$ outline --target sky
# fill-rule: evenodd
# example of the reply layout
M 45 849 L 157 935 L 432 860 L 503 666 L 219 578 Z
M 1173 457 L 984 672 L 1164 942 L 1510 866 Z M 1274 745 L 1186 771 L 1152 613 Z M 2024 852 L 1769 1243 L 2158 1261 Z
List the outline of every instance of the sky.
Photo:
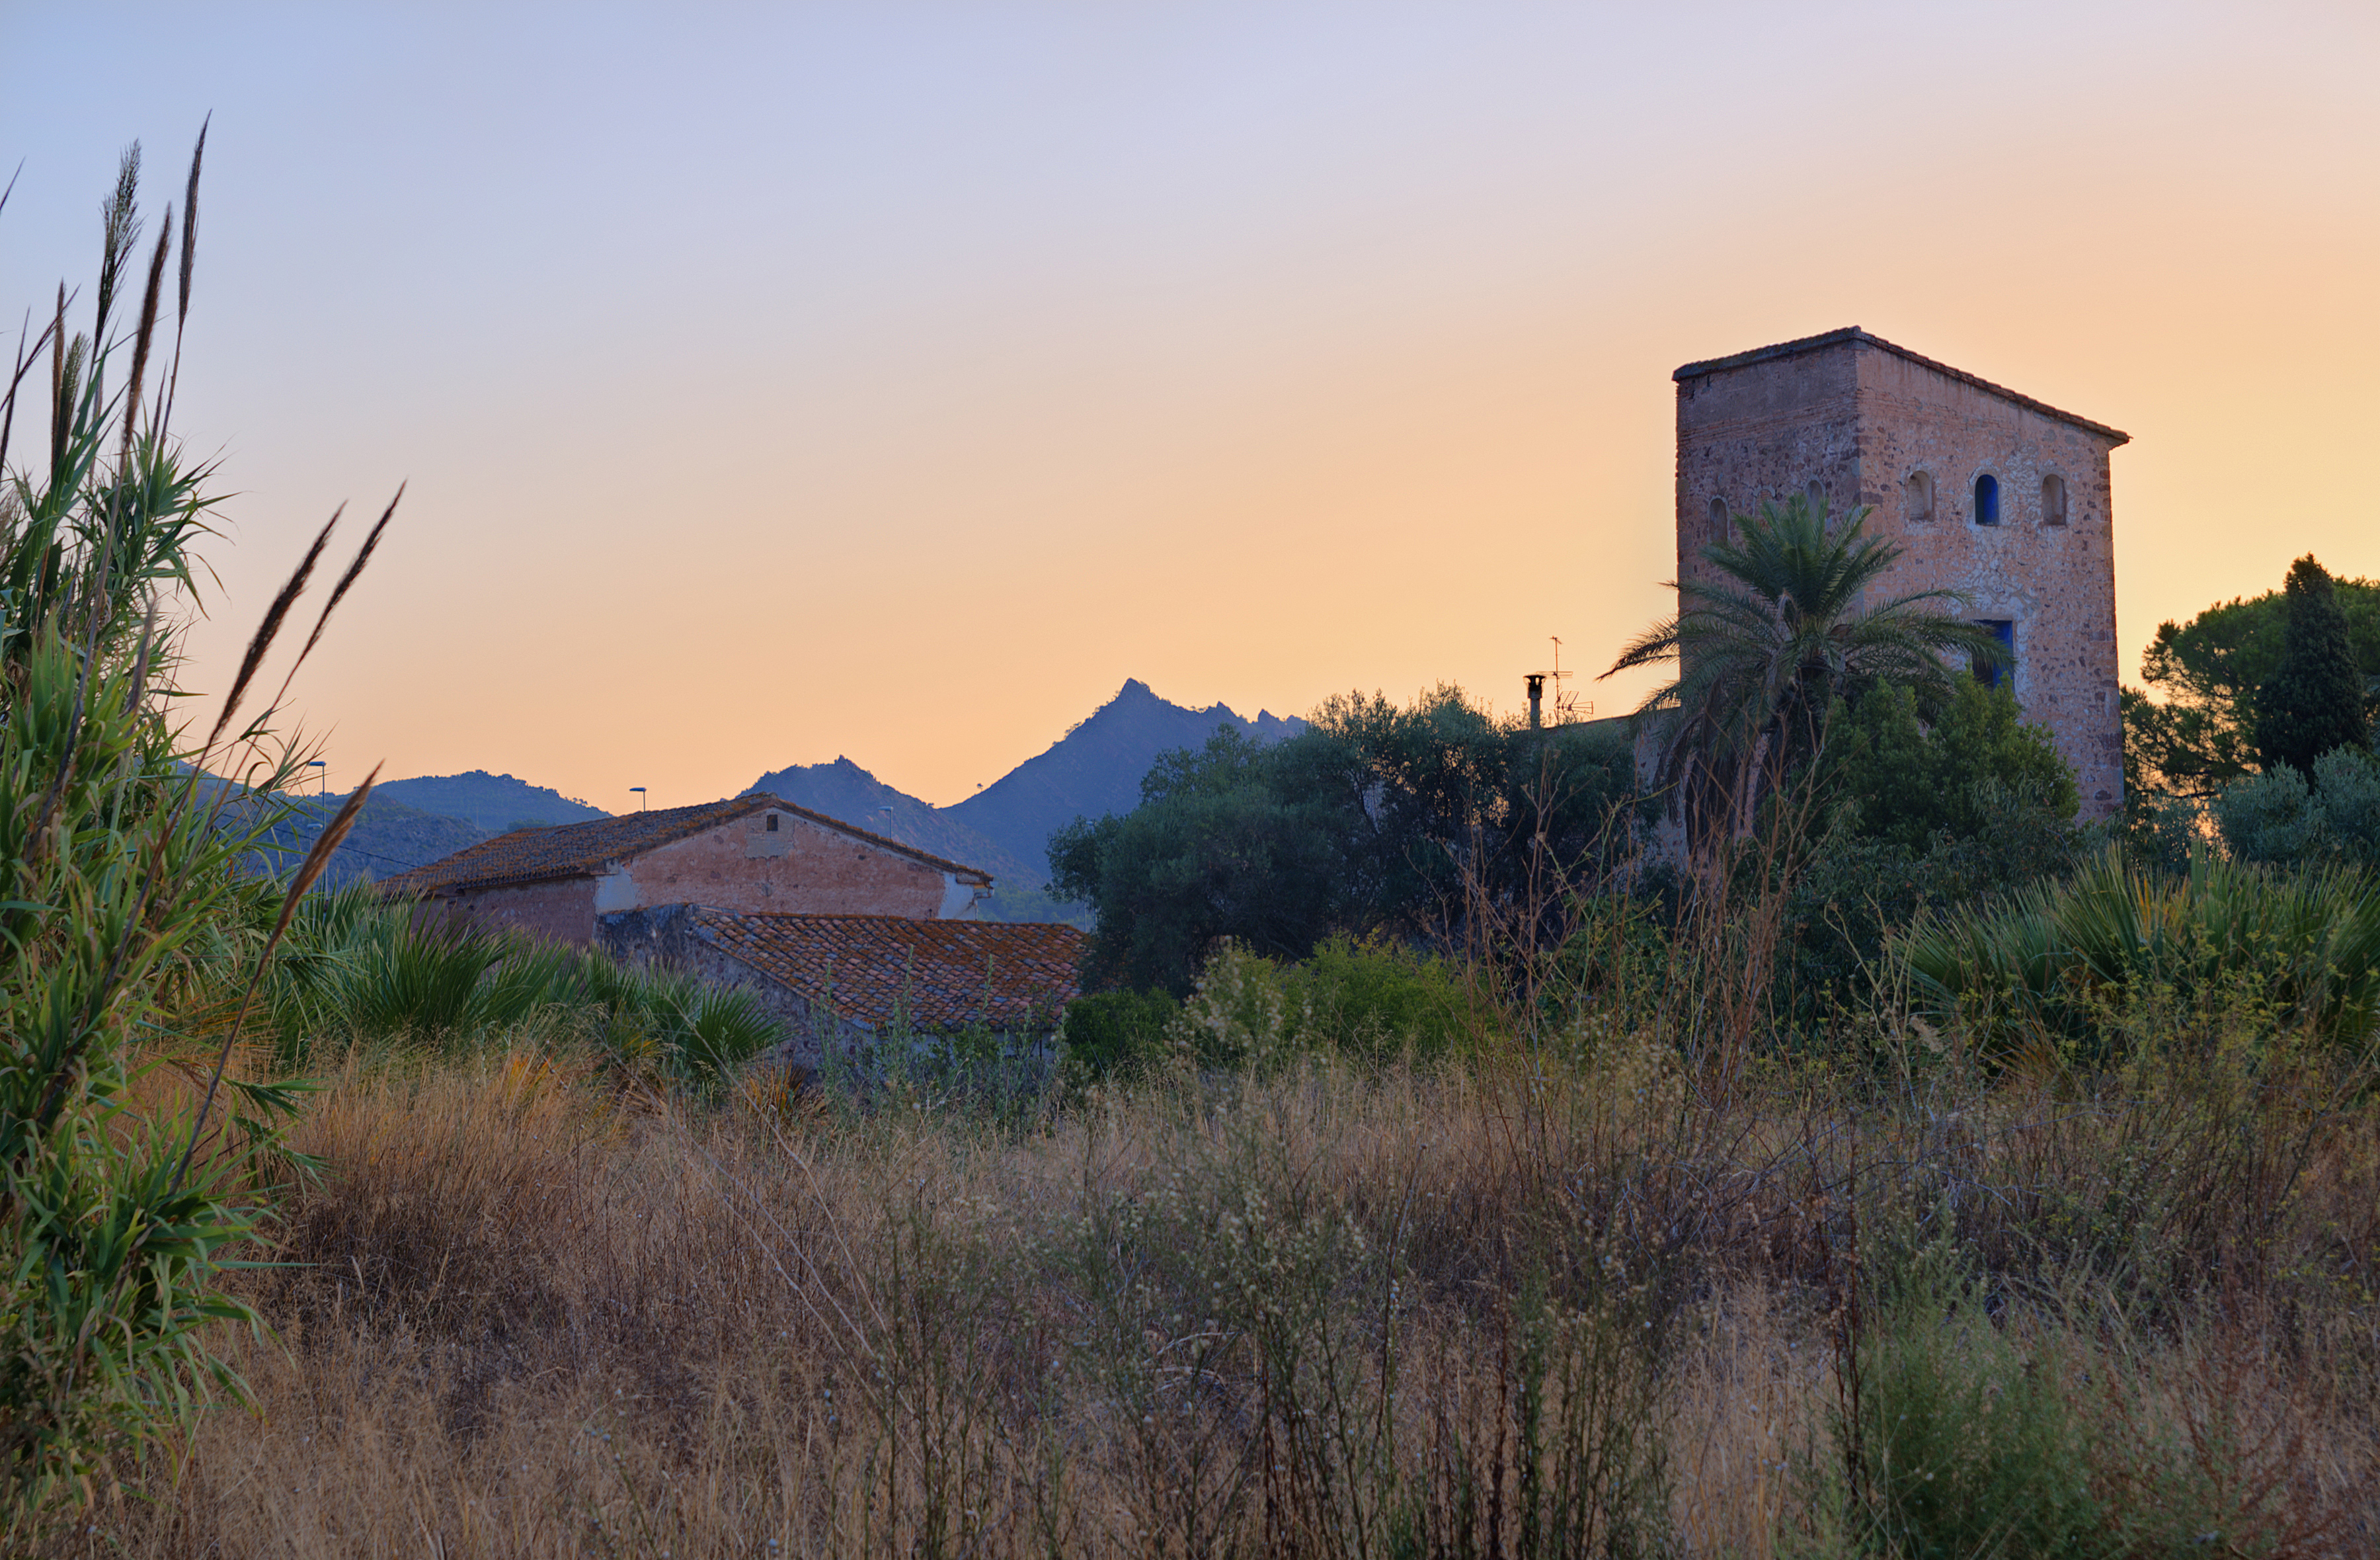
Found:
M 342 786 L 358 776 L 505 771 L 614 810 L 732 795 L 769 770 L 846 755 L 912 794 L 948 805 L 1040 750 L 1134 676 L 1177 702 L 1294 714 L 1350 689 L 1405 697 L 1450 681 L 1509 712 L 1548 658 L 1592 675 L 1665 605 L 1673 560 L 1674 369 L 1681 363 L 1852 324 L 2133 435 L 2114 458 L 2119 633 L 2128 681 L 2158 622 L 2276 586 L 2293 556 L 2380 577 L 2370 469 L 2380 417 L 2380 10 L 2361 2 L 1557 5 L 1542 0 L 733 5 L 42 5 L 0 0 L 0 170 L 22 165 L 0 236 L 0 335 L 95 272 L 99 203 L 127 142 L 145 147 L 148 211 L 178 199 L 193 137 L 210 113 L 194 297 L 176 426 L 227 494 L 185 684 L 219 691 L 266 602 L 324 517 L 347 503 L 346 542 L 407 483 L 387 542 L 298 682 L 293 715 Z M 1650 684 L 1580 678 L 1598 714 L 1627 710 Z

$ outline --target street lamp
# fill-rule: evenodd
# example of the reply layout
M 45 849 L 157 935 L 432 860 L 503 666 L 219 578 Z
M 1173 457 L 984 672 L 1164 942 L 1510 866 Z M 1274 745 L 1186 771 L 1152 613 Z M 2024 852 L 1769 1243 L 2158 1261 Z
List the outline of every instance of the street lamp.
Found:
M 327 784 L 327 761 L 315 760 L 307 762 L 307 766 L 318 770 L 318 796 L 326 795 Z
M 640 786 L 628 788 L 631 793 L 638 795 L 640 798 L 639 810 L 644 810 L 646 806 L 645 798 L 647 794 L 647 787 Z

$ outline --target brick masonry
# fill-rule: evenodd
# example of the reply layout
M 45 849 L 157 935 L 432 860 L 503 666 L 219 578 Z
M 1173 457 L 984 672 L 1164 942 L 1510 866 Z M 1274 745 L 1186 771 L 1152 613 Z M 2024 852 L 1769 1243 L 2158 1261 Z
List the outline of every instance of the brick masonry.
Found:
M 974 908 L 975 894 L 953 887 L 949 872 L 783 810 L 740 818 L 640 855 L 596 881 L 596 913 L 674 903 L 693 903 L 735 910 L 889 915 L 922 919 L 965 916 Z
M 431 901 L 450 912 L 457 911 L 482 924 L 516 927 L 549 940 L 582 945 L 589 941 L 595 920 L 595 880 L 588 876 L 480 889 L 462 896 Z
M 2046 726 L 2077 775 L 2084 818 L 2107 817 L 2122 806 L 2122 742 L 2115 628 L 2109 455 L 2128 436 L 1923 358 L 1855 329 L 1678 369 L 1677 532 L 1681 579 L 1710 578 L 1701 549 L 1725 533 L 1715 508 L 1735 515 L 1797 494 L 1821 496 L 1835 516 L 1858 504 L 1874 506 L 1867 531 L 1900 544 L 1904 554 L 1871 590 L 1870 602 L 1937 587 L 1962 593 L 1961 616 L 2013 623 L 2015 694 L 2028 719 Z M 1999 522 L 1977 524 L 1977 480 L 1998 482 Z
M 856 832 L 827 826 L 795 810 L 772 808 L 743 813 L 682 837 L 584 870 L 517 884 L 430 888 L 425 896 L 443 909 L 483 924 L 515 926 L 554 941 L 584 946 L 595 940 L 599 916 L 662 905 L 692 903 L 741 911 L 897 916 L 921 920 L 972 919 L 989 877 L 966 869 L 953 871 Z

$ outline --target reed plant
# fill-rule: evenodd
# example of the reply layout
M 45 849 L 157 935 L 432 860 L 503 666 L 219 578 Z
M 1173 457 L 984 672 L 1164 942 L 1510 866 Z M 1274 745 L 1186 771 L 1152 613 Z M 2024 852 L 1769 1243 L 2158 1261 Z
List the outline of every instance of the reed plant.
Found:
M 245 882 L 236 869 L 300 758 L 271 735 L 281 695 L 243 724 L 238 712 L 330 540 L 326 525 L 268 610 L 211 727 L 198 739 L 167 719 L 178 668 L 169 613 L 196 583 L 194 554 L 214 504 L 211 468 L 188 461 L 169 431 L 192 276 L 202 131 L 176 225 L 169 206 L 142 266 L 139 149 L 128 152 L 102 212 L 102 254 L 89 330 L 70 330 L 67 288 L 36 336 L 18 342 L 0 415 L 0 1536 L 18 1553 L 110 1489 L 130 1459 L 192 1418 L 212 1389 L 243 1390 L 217 1325 L 259 1320 L 224 1281 L 265 1216 L 261 1185 L 279 1164 L 271 1138 L 295 1100 L 285 1084 L 231 1073 L 248 994 L 296 903 L 353 818 L 350 805 L 286 887 Z M 280 917 L 240 971 L 216 967 L 221 927 L 271 919 Z M 46 377 L 47 441 L 27 465 L 8 464 L 10 440 Z M 200 1084 L 181 1113 L 147 1109 L 146 1074 L 177 1068 Z M 379 540 L 373 529 L 287 673 L 301 665 Z M 178 238 L 178 287 L 165 288 Z

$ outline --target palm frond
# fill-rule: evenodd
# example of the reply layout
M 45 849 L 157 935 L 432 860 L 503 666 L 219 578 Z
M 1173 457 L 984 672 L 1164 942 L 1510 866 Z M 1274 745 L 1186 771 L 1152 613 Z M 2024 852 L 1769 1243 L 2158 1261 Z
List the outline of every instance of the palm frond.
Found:
M 1870 607 L 1863 598 L 1904 554 L 1896 542 L 1866 534 L 1867 506 L 1855 508 L 1830 526 L 1825 507 L 1797 497 L 1735 518 L 1730 537 L 1701 550 L 1707 572 L 1675 581 L 1680 609 L 1632 640 L 1604 675 L 1674 662 L 1678 674 L 1640 703 L 1635 719 L 1654 735 L 1662 779 L 1673 783 L 1692 771 L 1737 774 L 1755 750 L 1767 752 L 1762 765 L 1780 770 L 1812 755 L 1828 708 L 1868 683 L 1882 681 L 1920 687 L 1929 699 L 1948 691 L 1959 660 L 1988 665 L 2003 664 L 2006 652 L 1988 630 L 1954 615 L 1966 598 L 1942 588 L 1904 592 Z

